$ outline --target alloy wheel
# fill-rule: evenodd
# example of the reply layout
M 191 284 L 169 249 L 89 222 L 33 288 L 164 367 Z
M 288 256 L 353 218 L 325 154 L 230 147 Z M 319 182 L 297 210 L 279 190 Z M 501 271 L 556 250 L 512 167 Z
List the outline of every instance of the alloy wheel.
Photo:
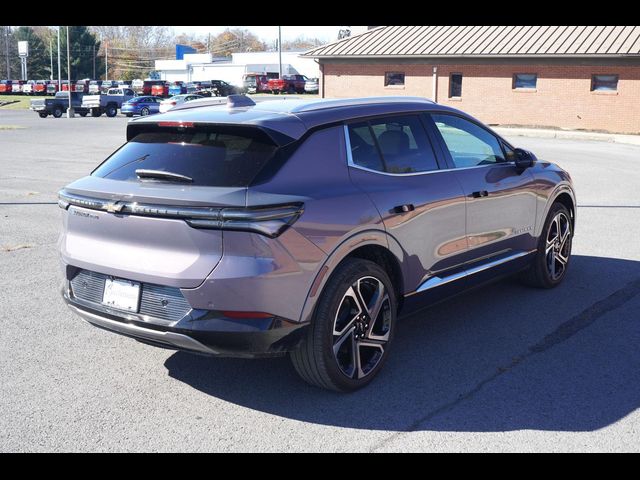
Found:
M 382 282 L 375 277 L 367 276 L 357 280 L 348 288 L 341 301 L 335 316 L 333 327 L 333 352 L 340 370 L 345 376 L 355 379 L 360 379 L 370 374 L 381 361 L 385 353 L 389 339 L 391 324 L 391 306 L 389 296 Z
M 571 248 L 571 224 L 566 214 L 560 211 L 553 219 L 549 227 L 546 240 L 545 257 L 548 273 L 553 281 L 558 280 L 565 272 L 569 259 Z

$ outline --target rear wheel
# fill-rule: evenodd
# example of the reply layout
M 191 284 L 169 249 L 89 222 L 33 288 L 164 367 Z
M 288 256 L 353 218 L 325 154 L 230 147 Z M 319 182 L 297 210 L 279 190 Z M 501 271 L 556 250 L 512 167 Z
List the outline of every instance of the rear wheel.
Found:
M 368 260 L 348 259 L 335 270 L 318 301 L 318 306 L 307 334 L 298 348 L 291 353 L 292 362 L 299 375 L 310 384 L 324 388 L 343 392 L 352 391 L 367 385 L 379 371 L 387 357 L 388 347 L 392 339 L 395 323 L 397 305 L 394 291 L 387 273 L 378 265 Z
M 53 113 L 52 113 L 55 118 L 59 118 L 63 115 L 63 111 L 62 107 L 58 106 L 57 106 L 53 109 Z
M 140 115 L 143 116 L 148 116 L 150 113 L 150 111 L 148 107 L 143 107 L 140 112 Z
M 88 114 L 89 113 L 85 111 L 78 114 L 82 117 L 86 117 Z
M 554 203 L 551 208 L 546 220 L 539 242 L 535 257 L 529 269 L 524 272 L 521 277 L 524 283 L 539 288 L 554 288 L 564 279 L 569 264 L 572 244 L 573 231 L 570 212 L 562 203 Z
M 107 117 L 109 117 L 111 118 L 116 116 L 117 114 L 117 107 L 114 105 L 108 105 L 105 112 L 106 112 Z
M 47 118 L 48 114 L 47 112 L 39 112 L 40 119 L 41 118 Z

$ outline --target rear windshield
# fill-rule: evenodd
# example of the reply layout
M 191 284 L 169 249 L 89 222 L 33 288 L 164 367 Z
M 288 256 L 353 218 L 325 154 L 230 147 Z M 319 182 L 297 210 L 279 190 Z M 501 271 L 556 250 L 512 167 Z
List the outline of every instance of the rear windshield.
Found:
M 276 151 L 277 147 L 264 132 L 253 128 L 245 132 L 200 130 L 181 132 L 173 130 L 165 132 L 144 132 L 139 134 L 119 149 L 94 171 L 91 175 L 115 180 L 145 182 L 158 180 L 139 179 L 135 173 L 136 169 L 159 170 L 183 175 L 193 179 L 192 185 L 207 186 L 240 187 L 248 186 Z

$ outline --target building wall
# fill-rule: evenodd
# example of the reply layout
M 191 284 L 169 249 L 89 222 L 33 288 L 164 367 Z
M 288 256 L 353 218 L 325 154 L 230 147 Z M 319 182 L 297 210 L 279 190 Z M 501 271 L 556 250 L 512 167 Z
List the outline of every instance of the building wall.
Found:
M 522 125 L 608 131 L 620 133 L 640 133 L 640 65 L 604 65 L 538 64 L 516 63 L 512 62 L 507 64 L 438 64 L 437 102 L 464 110 L 487 124 Z M 322 64 L 323 76 L 321 90 L 326 98 L 387 95 L 405 95 L 432 98 L 432 67 L 437 64 L 384 63 L 328 63 Z M 619 74 L 618 92 L 590 92 L 592 74 Z M 538 73 L 536 91 L 513 90 L 512 85 L 514 73 Z M 460 99 L 449 99 L 449 73 L 463 73 L 462 94 Z M 384 74 L 388 71 L 405 72 L 405 86 L 384 86 Z

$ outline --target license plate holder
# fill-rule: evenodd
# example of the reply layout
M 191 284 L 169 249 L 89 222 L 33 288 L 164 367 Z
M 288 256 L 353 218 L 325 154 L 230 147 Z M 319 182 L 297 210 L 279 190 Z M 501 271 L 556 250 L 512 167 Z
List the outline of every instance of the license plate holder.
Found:
M 106 306 L 130 312 L 137 312 L 139 307 L 141 283 L 127 280 L 107 278 L 105 284 L 102 303 Z

